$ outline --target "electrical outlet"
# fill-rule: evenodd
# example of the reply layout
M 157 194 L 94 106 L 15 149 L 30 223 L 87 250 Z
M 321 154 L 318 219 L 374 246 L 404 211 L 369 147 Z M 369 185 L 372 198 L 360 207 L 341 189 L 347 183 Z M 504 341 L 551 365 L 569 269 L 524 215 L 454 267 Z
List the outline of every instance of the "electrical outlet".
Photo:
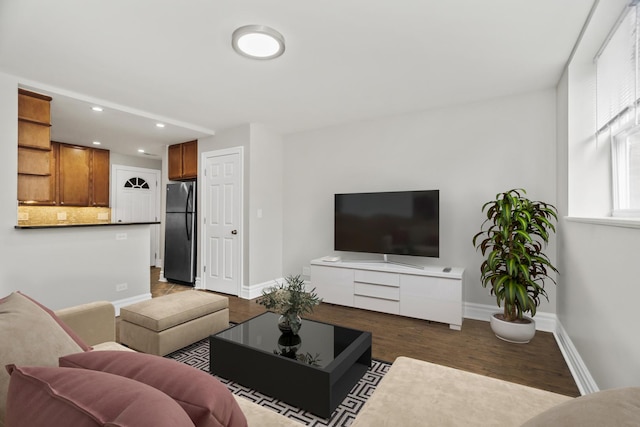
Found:
M 57 218 L 59 221 L 63 221 L 67 219 L 67 215 L 66 212 L 58 212 L 57 214 Z
M 25 221 L 29 220 L 29 213 L 27 212 L 19 212 L 18 215 L 18 220 L 21 221 Z
M 127 238 L 127 233 L 116 233 L 116 240 L 126 240 Z
M 310 267 L 302 267 L 302 275 L 305 276 L 310 276 Z
M 100 220 L 108 220 L 109 218 L 109 214 L 105 212 L 102 212 L 97 214 L 97 219 Z
M 116 284 L 116 290 L 117 292 L 124 291 L 128 289 L 128 284 L 126 283 Z

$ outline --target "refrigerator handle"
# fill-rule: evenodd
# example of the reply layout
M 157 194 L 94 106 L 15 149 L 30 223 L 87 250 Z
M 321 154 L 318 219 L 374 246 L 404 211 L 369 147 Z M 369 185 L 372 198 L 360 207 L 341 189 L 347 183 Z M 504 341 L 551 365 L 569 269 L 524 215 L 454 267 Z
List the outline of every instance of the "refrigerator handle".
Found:
M 190 211 L 189 206 L 193 196 L 193 186 L 189 186 L 189 188 L 185 204 L 185 226 L 188 240 L 191 241 L 192 237 L 192 230 L 190 230 L 189 225 L 189 215 Z
M 190 213 L 186 212 L 185 215 L 185 225 L 187 236 L 187 240 L 190 241 L 192 240 L 192 231 L 189 226 L 189 215 L 191 215 Z

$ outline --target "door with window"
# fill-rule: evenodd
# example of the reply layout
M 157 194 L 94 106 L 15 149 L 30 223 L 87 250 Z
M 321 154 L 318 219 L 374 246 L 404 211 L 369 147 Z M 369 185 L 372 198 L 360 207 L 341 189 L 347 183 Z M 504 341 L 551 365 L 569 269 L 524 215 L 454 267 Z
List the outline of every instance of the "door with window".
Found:
M 160 171 L 158 170 L 118 165 L 112 165 L 112 172 L 112 193 L 112 222 L 155 222 L 160 220 L 160 199 L 158 193 L 158 187 L 160 180 Z M 150 266 L 160 266 L 159 253 L 159 235 L 160 229 L 159 225 L 150 225 Z

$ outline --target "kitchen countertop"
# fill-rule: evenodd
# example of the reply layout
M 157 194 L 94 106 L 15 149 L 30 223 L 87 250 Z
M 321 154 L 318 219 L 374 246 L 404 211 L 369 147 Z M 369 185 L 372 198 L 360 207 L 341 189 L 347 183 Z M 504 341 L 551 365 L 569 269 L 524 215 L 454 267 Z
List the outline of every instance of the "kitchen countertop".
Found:
M 71 224 L 49 225 L 17 225 L 13 228 L 20 229 L 46 229 L 65 228 L 88 227 L 113 226 L 143 225 L 149 225 L 160 224 L 160 222 L 118 222 L 116 223 L 93 223 Z

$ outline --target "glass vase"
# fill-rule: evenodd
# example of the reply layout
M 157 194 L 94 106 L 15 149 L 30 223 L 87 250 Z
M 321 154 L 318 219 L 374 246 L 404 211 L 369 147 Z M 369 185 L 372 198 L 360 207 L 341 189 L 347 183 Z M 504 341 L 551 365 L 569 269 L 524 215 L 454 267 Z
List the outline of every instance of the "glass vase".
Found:
M 284 314 L 279 317 L 278 322 L 278 327 L 280 331 L 284 334 L 290 334 L 297 335 L 301 327 L 301 318 L 296 314 Z

